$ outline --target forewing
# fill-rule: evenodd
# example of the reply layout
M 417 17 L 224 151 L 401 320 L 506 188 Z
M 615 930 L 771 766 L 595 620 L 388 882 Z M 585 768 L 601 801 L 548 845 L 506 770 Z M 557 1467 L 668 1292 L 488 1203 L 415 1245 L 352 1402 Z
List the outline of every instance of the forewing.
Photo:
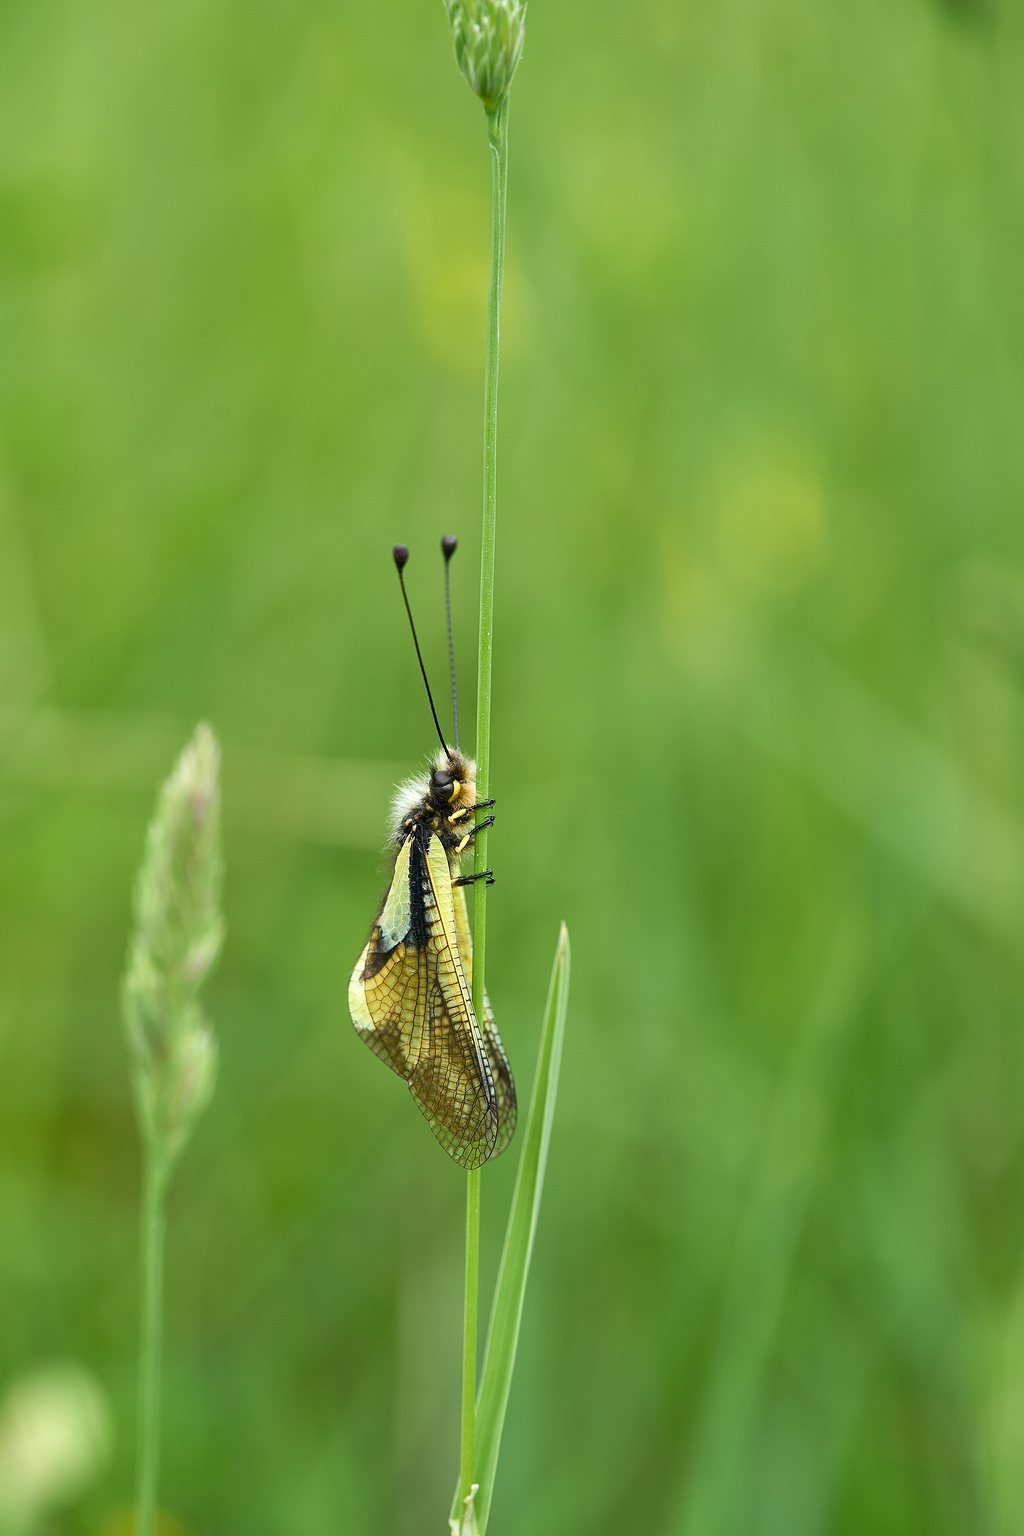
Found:
M 408 837 L 399 852 L 391 884 L 370 937 L 351 975 L 348 998 L 351 1016 L 358 1034 L 374 1053 L 405 1080 L 416 1065 L 423 1044 L 422 1025 L 425 1010 L 423 1005 L 428 983 L 425 951 L 405 942 L 411 923 L 410 873 L 413 838 Z
M 364 1042 L 403 1078 L 441 1145 L 459 1164 L 472 1169 L 487 1160 L 494 1148 L 498 1125 L 497 1108 L 488 1060 L 476 1023 L 459 953 L 447 858 L 438 840 L 432 837 L 425 857 L 411 835 L 398 855 L 393 881 L 378 921 L 350 979 L 349 999 L 353 1022 Z
M 515 1131 L 517 1119 L 517 1102 L 514 1081 L 508 1059 L 499 1033 L 497 1029 L 488 996 L 485 991 L 481 1034 L 490 1069 L 496 1100 L 498 1130 L 493 1155 L 499 1155 L 508 1145 Z M 471 992 L 473 962 L 472 943 L 463 887 L 452 886 L 457 939 L 467 982 Z

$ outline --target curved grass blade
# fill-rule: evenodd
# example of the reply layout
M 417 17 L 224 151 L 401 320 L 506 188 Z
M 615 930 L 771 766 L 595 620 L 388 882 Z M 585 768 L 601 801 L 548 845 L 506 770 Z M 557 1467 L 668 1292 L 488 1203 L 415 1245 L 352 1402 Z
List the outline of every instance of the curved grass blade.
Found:
M 482 1536 L 486 1529 L 502 1433 L 515 1360 L 527 1278 L 538 1219 L 555 1104 L 569 994 L 570 950 L 568 931 L 563 922 L 560 932 L 545 1011 L 536 1073 L 493 1304 L 476 1407 L 474 1480 L 480 1485 L 475 1498 L 476 1531 Z M 458 1531 L 461 1511 L 453 1505 L 453 1528 Z

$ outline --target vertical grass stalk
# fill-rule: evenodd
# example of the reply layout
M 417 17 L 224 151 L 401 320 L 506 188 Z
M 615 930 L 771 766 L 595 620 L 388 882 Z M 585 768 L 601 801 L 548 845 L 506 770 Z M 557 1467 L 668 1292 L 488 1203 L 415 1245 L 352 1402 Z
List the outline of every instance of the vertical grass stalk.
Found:
M 140 1326 L 139 1409 L 136 1536 L 153 1536 L 159 1472 L 163 1325 L 163 1286 L 165 1207 L 167 1176 L 164 1161 L 152 1151 L 146 1151 L 141 1229 L 142 1299 Z
M 497 479 L 497 404 L 500 308 L 504 260 L 509 101 L 507 94 L 499 106 L 487 113 L 492 176 L 490 273 L 487 318 L 484 412 L 484 477 L 476 750 L 478 799 L 489 798 L 489 765 Z M 478 1019 L 483 1015 L 486 921 L 486 881 L 477 881 L 474 886 L 474 930 L 473 1002 Z M 486 829 L 475 838 L 475 873 L 487 868 L 488 835 Z
M 497 402 L 500 312 L 504 257 L 508 138 L 509 96 L 486 112 L 492 172 L 490 271 L 487 316 L 484 409 L 484 470 L 476 746 L 478 799 L 489 798 L 489 765 L 497 476 Z M 468 1172 L 465 1301 L 459 1498 L 463 1505 L 474 1485 L 474 1434 L 476 1387 L 480 1196 L 480 1169 Z M 477 1018 L 483 1018 L 485 985 L 486 881 L 478 879 L 474 885 L 473 940 L 473 1002 Z M 475 873 L 487 868 L 487 834 L 485 830 L 475 838 Z
M 466 1256 L 463 1367 L 459 1498 L 464 1501 L 471 1493 L 474 1483 L 476 1372 L 477 1360 L 480 1199 L 480 1169 L 474 1169 L 467 1174 Z

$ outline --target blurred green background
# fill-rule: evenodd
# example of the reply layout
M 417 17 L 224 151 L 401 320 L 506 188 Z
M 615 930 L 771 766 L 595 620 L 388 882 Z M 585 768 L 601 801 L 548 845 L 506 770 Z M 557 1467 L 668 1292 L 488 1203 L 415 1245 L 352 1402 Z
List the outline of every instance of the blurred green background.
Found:
M 492 1536 L 900 1536 L 1024 1532 L 1024 1048 L 1021 1033 L 1024 890 L 1024 11 L 1019 0 L 534 0 L 512 105 L 509 254 L 503 333 L 493 792 L 489 989 L 525 1099 L 559 918 L 573 933 L 573 990 L 556 1131 L 491 1526 Z M 164 1498 L 167 1536 L 441 1536 L 455 1475 L 464 1178 L 347 1021 L 346 983 L 380 895 L 387 789 L 430 751 L 432 734 L 388 552 L 401 538 L 429 666 L 443 694 L 441 533 L 461 535 L 453 574 L 465 717 L 472 719 L 489 174 L 481 111 L 453 66 L 441 0 L 8 0 L 0 25 L 0 1383 L 53 1359 L 79 1361 L 106 1392 L 116 1439 L 102 1476 L 48 1528 L 72 1536 L 129 1536 L 133 1466 L 138 1152 L 117 1008 L 133 881 L 155 788 L 199 717 L 224 741 L 228 946 L 207 998 L 222 1041 L 221 1084 L 171 1193 Z M 515 1153 L 484 1171 L 484 1291 L 491 1291 Z

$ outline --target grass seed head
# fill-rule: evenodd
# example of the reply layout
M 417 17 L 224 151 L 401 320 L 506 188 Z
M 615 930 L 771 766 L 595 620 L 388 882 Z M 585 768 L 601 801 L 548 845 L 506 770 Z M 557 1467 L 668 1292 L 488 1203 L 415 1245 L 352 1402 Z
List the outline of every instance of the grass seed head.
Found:
M 525 30 L 526 0 L 444 0 L 453 37 L 456 60 L 463 75 L 489 112 L 494 111 L 507 94 L 522 54 Z
M 169 1162 L 177 1156 L 211 1097 L 216 1077 L 216 1042 L 198 1001 L 198 992 L 215 961 L 222 942 L 219 761 L 219 749 L 211 728 L 201 723 L 160 791 L 156 811 L 150 824 L 134 901 L 136 921 L 123 988 L 123 1011 L 141 1130 L 150 1147 Z

